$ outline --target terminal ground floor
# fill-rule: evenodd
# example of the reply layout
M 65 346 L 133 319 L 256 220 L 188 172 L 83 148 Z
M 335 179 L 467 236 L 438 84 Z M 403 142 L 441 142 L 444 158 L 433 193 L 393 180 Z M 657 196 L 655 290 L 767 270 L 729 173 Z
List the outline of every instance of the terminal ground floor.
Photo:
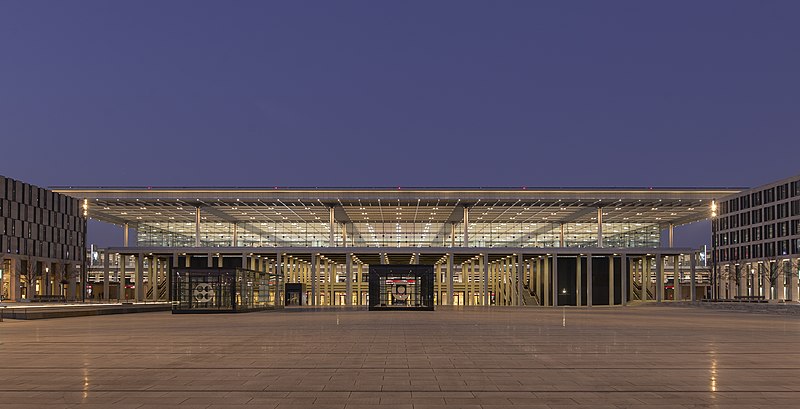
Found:
M 623 305 L 631 301 L 699 300 L 713 297 L 727 299 L 754 297 L 783 301 L 799 301 L 798 274 L 800 259 L 778 259 L 773 261 L 720 265 L 714 278 L 711 266 L 703 263 L 694 250 L 673 248 L 623 249 L 599 248 L 554 248 L 542 249 L 520 248 L 434 248 L 406 249 L 384 248 L 155 248 L 125 247 L 102 250 L 96 264 L 88 269 L 85 294 L 81 294 L 80 264 L 46 259 L 29 259 L 5 254 L 0 262 L 0 295 L 3 301 L 90 300 L 170 301 L 170 273 L 173 267 L 216 267 L 243 268 L 281 275 L 287 286 L 284 302 L 288 305 L 368 305 L 368 274 L 370 265 L 424 264 L 434 267 L 434 305 L 524 305 L 553 306 L 576 305 Z
M 667 248 L 632 249 L 592 248 L 551 248 L 547 249 L 515 248 L 435 248 L 404 249 L 384 248 L 147 248 L 128 247 L 105 249 L 101 266 L 90 269 L 89 285 L 92 299 L 103 300 L 125 299 L 138 301 L 170 299 L 170 273 L 172 266 L 202 268 L 212 267 L 243 268 L 281 275 L 286 286 L 284 302 L 288 305 L 369 305 L 369 265 L 432 265 L 434 270 L 434 305 L 568 306 L 623 305 L 631 301 L 701 300 L 709 297 L 711 281 L 708 266 L 696 264 L 697 254 L 691 249 Z M 120 286 L 120 277 L 126 278 Z

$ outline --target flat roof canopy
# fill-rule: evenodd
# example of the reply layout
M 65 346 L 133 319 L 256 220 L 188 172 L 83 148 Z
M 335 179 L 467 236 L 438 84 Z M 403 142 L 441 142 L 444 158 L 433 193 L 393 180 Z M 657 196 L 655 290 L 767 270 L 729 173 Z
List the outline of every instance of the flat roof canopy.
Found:
M 51 187 L 56 192 L 88 201 L 90 217 L 101 221 L 134 226 L 144 222 L 194 222 L 196 207 L 200 209 L 205 222 L 261 222 L 328 223 L 332 208 L 335 221 L 345 223 L 457 223 L 463 221 L 465 207 L 469 208 L 469 223 L 567 223 L 596 222 L 598 208 L 603 208 L 603 223 L 632 222 L 680 225 L 706 219 L 710 216 L 710 200 L 740 192 L 742 188 L 402 188 L 287 188 L 283 187 L 239 188 L 211 187 Z

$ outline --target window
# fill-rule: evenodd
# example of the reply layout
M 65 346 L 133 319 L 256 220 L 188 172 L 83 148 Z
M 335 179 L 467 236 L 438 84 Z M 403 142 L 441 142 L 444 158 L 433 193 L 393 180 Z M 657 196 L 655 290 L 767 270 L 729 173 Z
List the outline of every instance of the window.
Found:
M 789 213 L 789 203 L 781 203 L 783 204 L 779 204 L 776 206 L 777 212 L 777 219 L 782 219 L 788 217 Z
M 750 224 L 750 213 L 748 212 L 744 212 L 740 214 L 740 225 L 742 226 L 746 226 Z
M 777 228 L 777 236 L 780 237 L 784 237 L 789 235 L 789 225 L 788 221 L 784 221 L 786 222 L 780 222 L 776 224 Z
M 755 192 L 751 194 L 751 199 L 753 207 L 754 206 L 758 206 L 762 204 L 762 193 L 760 190 L 759 192 Z
M 762 240 L 762 227 L 758 226 L 760 227 L 753 227 L 751 231 L 752 233 L 752 240 L 754 241 L 758 241 Z
M 764 208 L 764 221 L 771 221 L 775 219 L 775 206 L 769 206 Z
M 742 210 L 747 209 L 750 207 L 750 196 L 746 195 L 743 196 L 739 198 L 740 203 L 740 207 Z
M 763 191 L 764 193 L 764 203 L 770 203 L 775 201 L 775 188 L 770 188 Z
M 775 237 L 775 225 L 773 224 L 768 224 L 764 226 L 764 238 L 767 239 L 771 239 Z
M 789 197 L 788 192 L 789 194 L 789 188 L 788 184 L 784 184 L 776 187 L 777 195 L 777 200 L 783 200 Z
M 752 217 L 752 223 L 757 224 L 757 223 L 761 223 L 763 221 L 762 214 L 762 210 L 760 209 L 755 209 L 754 211 L 753 209 L 751 213 Z

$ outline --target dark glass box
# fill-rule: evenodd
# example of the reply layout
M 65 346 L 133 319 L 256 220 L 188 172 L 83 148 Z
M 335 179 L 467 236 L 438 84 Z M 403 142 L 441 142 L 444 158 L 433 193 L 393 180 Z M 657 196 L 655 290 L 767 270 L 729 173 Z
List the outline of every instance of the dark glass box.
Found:
M 215 313 L 255 311 L 279 308 L 283 308 L 283 288 L 284 284 L 282 276 L 264 272 L 235 268 L 174 268 L 172 272 L 172 313 Z
M 434 267 L 430 265 L 371 265 L 369 269 L 369 310 L 434 310 L 433 294 L 434 290 Z

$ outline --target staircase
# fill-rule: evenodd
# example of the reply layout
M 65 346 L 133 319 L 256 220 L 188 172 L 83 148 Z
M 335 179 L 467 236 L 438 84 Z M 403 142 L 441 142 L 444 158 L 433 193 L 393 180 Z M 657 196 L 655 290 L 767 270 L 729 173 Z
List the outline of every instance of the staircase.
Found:
M 166 300 L 167 290 L 168 292 L 167 286 L 167 282 L 166 278 L 158 282 L 158 300 Z M 151 286 L 146 293 L 145 300 L 152 300 L 153 292 L 153 287 Z
M 632 284 L 633 290 L 634 288 L 632 300 L 641 300 L 641 286 L 638 282 L 633 282 Z M 654 295 L 650 287 L 648 285 L 647 292 L 647 299 L 650 300 L 654 300 Z
M 533 291 L 528 288 L 527 284 L 523 285 L 524 290 L 522 293 L 522 299 L 523 305 L 539 306 L 539 300 L 537 295 Z

